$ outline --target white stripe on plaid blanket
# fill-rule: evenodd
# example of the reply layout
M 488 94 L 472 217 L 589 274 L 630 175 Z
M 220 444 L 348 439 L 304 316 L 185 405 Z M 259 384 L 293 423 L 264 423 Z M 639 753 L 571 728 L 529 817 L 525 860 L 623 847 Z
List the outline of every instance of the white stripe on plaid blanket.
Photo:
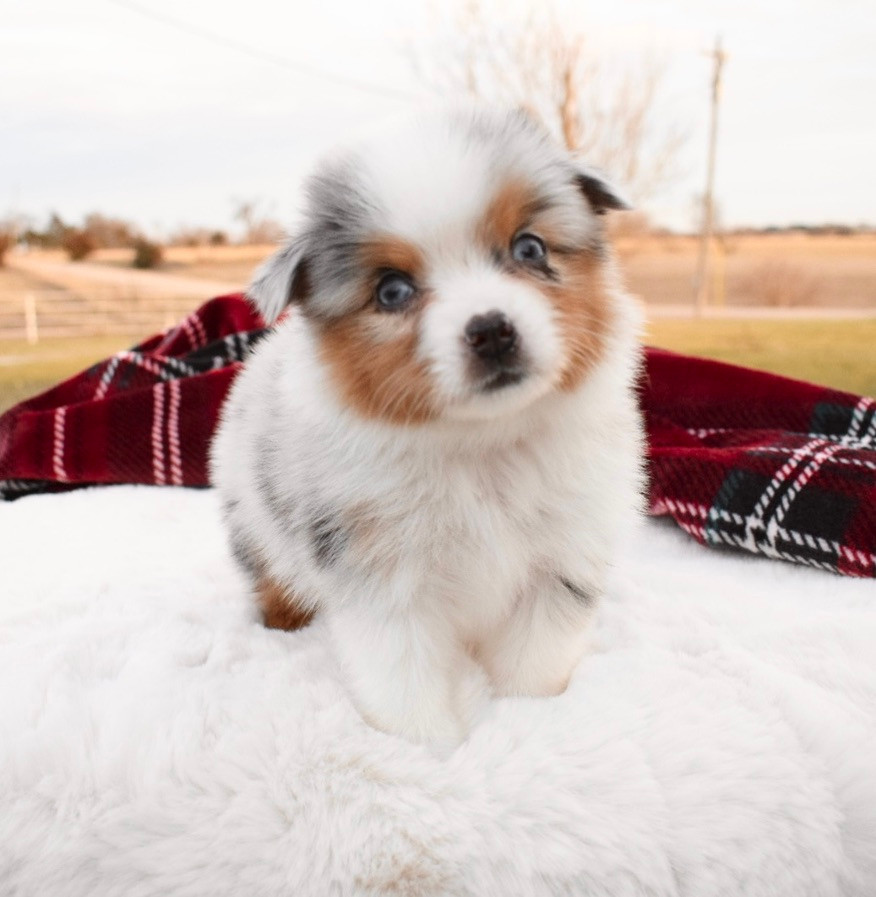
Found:
M 247 347 L 247 343 L 239 333 L 232 333 L 223 338 L 226 351 L 226 358 L 229 360 L 238 360 L 242 361 Z
M 137 352 L 128 351 L 122 354 L 123 358 L 133 363 L 154 375 L 165 381 L 172 379 L 172 375 L 162 366 L 154 362 L 149 358 Z
M 779 549 L 772 545 L 761 544 L 753 553 L 759 553 L 771 558 L 775 558 L 814 567 L 832 573 L 838 572 L 836 564 L 790 553 Z M 746 539 L 719 529 L 716 533 L 720 539 L 727 544 L 732 546 L 750 550 Z
M 850 439 L 850 432 L 854 423 L 860 425 L 866 414 L 867 406 L 876 404 L 871 397 L 862 397 L 853 411 L 849 431 L 842 435 L 809 432 L 800 434 L 812 439 L 818 438 L 843 443 Z M 703 439 L 713 435 L 736 432 L 733 428 L 698 428 L 686 427 L 685 431 L 696 438 Z M 857 440 L 868 446 L 876 437 L 876 410 L 872 417 L 866 432 L 857 437 Z M 770 430 L 769 426 L 749 428 L 755 430 Z M 772 447 L 764 450 L 781 451 L 786 451 L 786 449 Z
M 764 529 L 763 514 L 776 493 L 804 459 L 811 456 L 816 447 L 825 444 L 825 439 L 818 437 L 793 450 L 790 457 L 774 474 L 746 521 L 746 534 L 751 538 L 752 549 L 754 545 L 754 529 Z
M 163 380 L 170 380 L 170 374 L 160 366 L 153 362 L 145 356 L 137 352 L 127 351 L 118 354 L 122 360 L 131 362 Z
M 770 538 L 770 532 L 781 523 L 794 500 L 807 483 L 812 479 L 821 467 L 825 460 L 829 459 L 831 455 L 842 450 L 842 446 L 834 444 L 829 444 L 822 450 L 815 453 L 810 462 L 802 467 L 782 498 L 767 526 L 767 534 Z
M 182 376 L 194 376 L 199 372 L 190 365 L 172 356 L 162 356 L 160 364 L 155 362 L 147 356 L 140 353 L 130 351 L 125 353 L 126 360 L 130 361 L 163 380 L 168 381 L 173 380 L 175 375 Z M 172 373 L 168 368 L 173 369 Z
M 199 315 L 195 312 L 190 315 L 189 319 L 197 332 L 199 341 L 197 346 L 194 348 L 199 348 L 207 343 L 208 339 L 205 329 Z
M 173 485 L 182 485 L 182 473 L 179 426 L 179 411 L 181 396 L 179 380 L 173 380 L 169 382 L 170 402 L 170 410 L 168 424 L 168 438 L 170 458 L 170 467 L 171 481 Z
M 164 384 L 159 382 L 153 385 L 153 421 L 151 434 L 152 444 L 153 478 L 156 485 L 165 485 L 163 439 L 164 397 Z
M 874 408 L 869 427 L 868 427 L 866 432 L 862 435 L 861 439 L 869 445 L 876 437 L 876 408 Z M 875 404 L 871 399 L 871 404 Z
M 865 571 L 876 568 L 876 555 L 853 549 L 841 543 L 777 525 L 775 535 L 786 541 L 791 541 L 800 546 L 830 554 L 840 555 Z M 675 515 L 714 521 L 715 518 L 741 526 L 745 525 L 746 519 L 743 515 L 720 508 L 709 507 L 688 502 L 679 502 L 669 498 L 664 498 L 655 507 L 655 513 L 663 513 L 664 509 Z M 694 523 L 686 523 L 679 519 L 679 525 L 690 533 L 699 533 L 704 540 L 708 541 L 705 526 Z M 716 528 L 708 527 L 708 533 L 715 533 L 722 539 L 729 535 Z M 774 543 L 771 548 L 776 551 Z
M 759 554 L 772 558 L 781 559 L 817 568 L 832 573 L 836 573 L 836 565 L 783 551 L 771 546 L 762 544 L 753 549 L 745 539 L 722 530 L 709 530 L 723 542 L 734 547 L 740 548 L 754 554 Z M 698 540 L 708 542 L 704 526 L 693 523 L 679 520 L 679 526 L 686 532 Z
M 94 398 L 97 399 L 102 399 L 105 395 L 121 361 L 122 357 L 127 352 L 119 352 L 110 359 L 97 387 Z
M 162 363 L 173 370 L 181 376 L 193 376 L 198 373 L 192 366 L 172 356 L 162 356 Z M 165 371 L 162 378 L 167 379 L 171 379 L 171 374 Z M 138 354 L 135 353 L 136 358 L 144 358 Z
M 826 460 L 833 464 L 857 466 L 872 470 L 876 470 L 876 462 L 869 461 L 864 459 L 843 457 L 833 454 Z M 787 454 L 788 448 L 776 446 L 764 446 L 745 450 L 747 454 L 754 456 L 763 453 L 770 453 Z M 847 448 L 853 450 L 859 446 L 861 440 L 855 440 L 856 444 L 849 446 L 843 446 L 840 448 Z
M 65 406 L 60 406 L 55 409 L 53 421 L 53 451 L 52 458 L 54 475 L 60 481 L 66 481 L 67 477 L 64 465 L 65 433 Z
M 855 437 L 860 430 L 869 408 L 873 404 L 871 399 L 865 396 L 861 398 L 854 408 L 848 434 L 849 437 Z M 869 442 L 868 432 L 872 427 L 873 422 L 871 419 L 871 425 L 865 433 L 861 434 L 858 438 L 862 441 Z
M 846 434 L 837 441 L 817 438 L 792 451 L 790 458 L 774 475 L 746 522 L 746 536 L 754 550 L 754 530 L 764 530 L 770 543 L 775 541 L 776 527 L 784 517 L 793 501 L 806 483 L 813 477 L 824 461 L 841 449 L 849 446 L 856 438 L 871 400 L 863 396 L 855 405 Z M 765 525 L 763 515 L 775 495 L 793 472 L 794 476 L 788 484 L 787 490 L 769 523 Z M 808 457 L 813 459 L 801 467 L 801 463 Z
M 191 322 L 191 316 L 182 320 L 179 326 L 184 332 L 189 342 L 191 350 L 199 349 L 199 341 Z

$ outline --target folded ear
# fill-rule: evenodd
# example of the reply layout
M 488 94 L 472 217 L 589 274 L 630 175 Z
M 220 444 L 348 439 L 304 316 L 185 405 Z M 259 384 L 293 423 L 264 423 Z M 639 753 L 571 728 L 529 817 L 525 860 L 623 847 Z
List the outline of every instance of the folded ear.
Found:
M 575 180 L 596 214 L 602 215 L 608 210 L 632 210 L 632 205 L 615 186 L 610 183 L 600 172 L 576 161 L 575 170 Z
M 302 301 L 309 291 L 308 267 L 303 240 L 293 240 L 265 261 L 256 271 L 247 292 L 248 296 L 254 303 L 268 324 L 274 323 L 286 307 L 294 301 Z

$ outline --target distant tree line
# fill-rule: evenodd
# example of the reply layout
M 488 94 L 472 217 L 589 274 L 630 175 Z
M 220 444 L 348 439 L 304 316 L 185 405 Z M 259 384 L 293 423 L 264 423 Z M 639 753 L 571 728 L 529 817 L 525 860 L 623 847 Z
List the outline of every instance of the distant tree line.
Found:
M 96 212 L 88 213 L 77 226 L 68 222 L 53 211 L 43 227 L 38 226 L 30 216 L 10 215 L 0 221 L 0 266 L 2 266 L 5 254 L 16 245 L 44 249 L 63 249 L 73 261 L 85 259 L 98 249 L 132 249 L 134 267 L 153 268 L 161 264 L 163 246 L 223 246 L 232 242 L 227 231 L 222 229 L 193 226 L 180 226 L 163 241 L 151 239 L 135 224 L 125 219 Z M 233 219 L 241 224 L 242 233 L 236 242 L 247 244 L 264 244 L 275 243 L 283 239 L 284 231 L 280 224 L 264 211 L 260 201 L 235 199 Z
M 124 219 L 94 212 L 85 216 L 81 225 L 73 225 L 66 222 L 56 213 L 52 213 L 44 227 L 40 228 L 31 223 L 17 227 L 16 242 L 32 247 L 46 249 L 63 249 L 72 260 L 83 260 L 98 249 L 111 248 L 125 248 L 134 250 L 133 263 L 135 267 L 152 268 L 159 266 L 162 259 L 162 243 L 150 239 L 133 223 Z M 228 241 L 228 236 L 223 230 L 185 227 L 172 234 L 165 244 L 190 246 L 209 245 L 225 245 Z
M 793 223 L 785 226 L 772 225 L 760 227 L 738 227 L 727 230 L 726 233 L 733 235 L 792 234 L 797 233 L 820 236 L 830 235 L 837 236 L 850 236 L 858 234 L 869 234 L 876 233 L 876 226 L 863 224 L 855 225 L 850 225 L 834 223 L 812 224 Z

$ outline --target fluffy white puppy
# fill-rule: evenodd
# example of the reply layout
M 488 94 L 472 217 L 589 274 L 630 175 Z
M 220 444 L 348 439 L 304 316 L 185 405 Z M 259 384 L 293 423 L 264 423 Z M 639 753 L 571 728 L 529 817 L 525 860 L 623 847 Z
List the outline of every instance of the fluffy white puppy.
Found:
M 255 350 L 229 395 L 212 451 L 213 481 L 221 493 L 232 549 L 253 580 L 268 625 L 293 628 L 323 614 L 355 703 L 372 726 L 415 740 L 452 745 L 463 739 L 485 694 L 548 696 L 562 692 L 587 643 L 588 628 L 620 539 L 639 515 L 642 489 L 642 433 L 633 386 L 639 363 L 637 309 L 618 286 L 603 228 L 603 212 L 625 205 L 607 183 L 573 159 L 525 114 L 467 109 L 426 113 L 322 164 L 308 182 L 305 218 L 297 235 L 259 270 L 248 293 L 270 322 L 294 306 Z

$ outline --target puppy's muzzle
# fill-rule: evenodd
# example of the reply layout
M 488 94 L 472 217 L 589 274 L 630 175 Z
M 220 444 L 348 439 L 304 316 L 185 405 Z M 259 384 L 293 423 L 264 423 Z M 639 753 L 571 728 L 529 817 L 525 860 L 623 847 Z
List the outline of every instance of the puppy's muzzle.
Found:
M 492 310 L 484 314 L 473 316 L 467 323 L 464 330 L 464 341 L 478 360 L 475 364 L 475 374 L 482 389 L 491 390 L 516 383 L 523 379 L 525 371 L 520 362 L 519 344 L 520 340 L 518 332 L 510 318 L 499 310 Z
M 467 323 L 464 333 L 466 342 L 478 357 L 487 361 L 501 361 L 504 357 L 515 351 L 518 343 L 518 334 L 512 322 L 504 313 L 494 310 L 482 315 L 475 315 Z

